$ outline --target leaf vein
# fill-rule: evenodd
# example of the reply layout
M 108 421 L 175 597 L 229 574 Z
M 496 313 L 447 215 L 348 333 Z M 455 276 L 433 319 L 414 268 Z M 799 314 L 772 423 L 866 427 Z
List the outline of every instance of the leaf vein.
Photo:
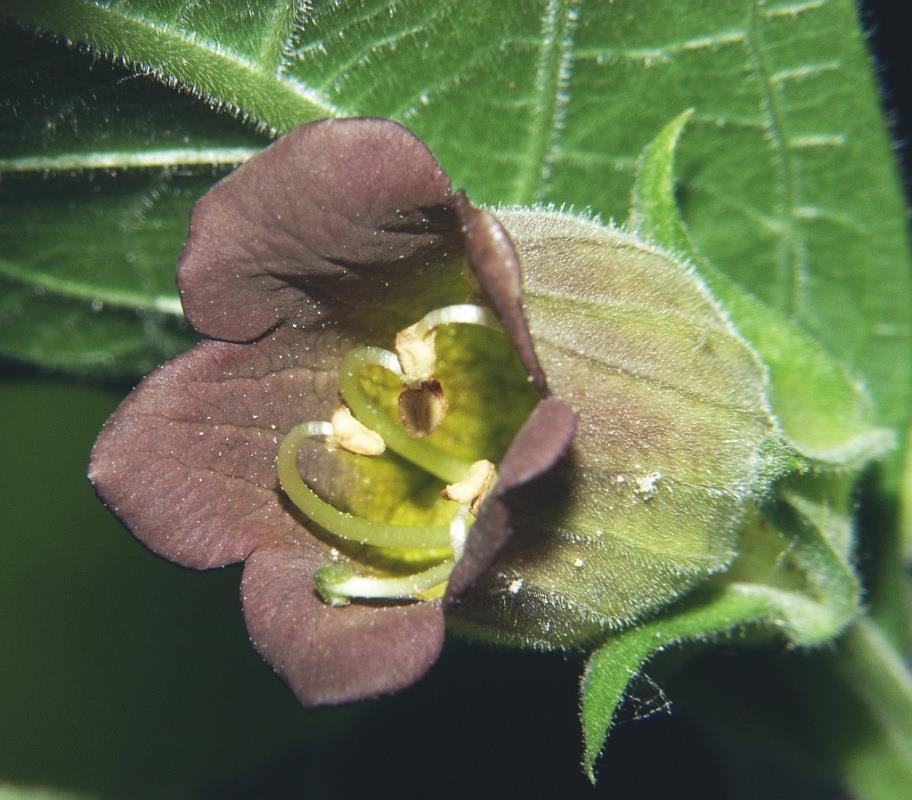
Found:
M 49 292 L 64 299 L 80 301 L 91 304 L 93 310 L 100 310 L 105 306 L 131 310 L 160 313 L 179 318 L 183 318 L 181 303 L 176 295 L 143 294 L 129 289 L 119 289 L 91 284 L 89 282 L 55 276 L 24 268 L 14 263 L 0 259 L 0 278 L 22 285 L 28 286 L 37 292 Z
M 784 311 L 793 318 L 799 313 L 803 289 L 806 281 L 807 253 L 795 225 L 794 214 L 797 193 L 795 167 L 784 132 L 785 128 L 783 114 L 773 75 L 766 55 L 760 18 L 764 0 L 752 0 L 748 16 L 747 37 L 747 49 L 761 88 L 760 102 L 775 166 L 778 197 L 776 211 L 781 233 L 778 255 L 778 283 L 786 288 L 786 296 L 780 300 Z
M 597 47 L 593 48 L 580 48 L 575 51 L 573 58 L 581 60 L 594 60 L 600 64 L 612 61 L 636 61 L 648 66 L 658 63 L 668 63 L 681 53 L 707 49 L 715 49 L 733 44 L 744 44 L 747 38 L 745 30 L 733 29 L 717 34 L 697 37 L 654 47 L 620 48 L 613 49 Z
M 400 42 L 423 32 L 430 28 L 435 21 L 445 18 L 451 12 L 451 7 L 434 4 L 431 12 L 411 26 L 398 30 L 393 34 L 375 39 L 359 50 L 331 71 L 321 83 L 324 90 L 331 86 L 335 89 L 339 88 L 336 84 L 341 75 L 347 74 L 352 67 L 366 65 L 380 51 L 384 49 L 395 50 Z
M 515 202 L 527 204 L 541 199 L 550 176 L 551 168 L 559 149 L 559 136 L 563 127 L 565 110 L 568 99 L 567 89 L 573 63 L 573 36 L 578 16 L 578 6 L 570 0 L 548 0 L 541 24 L 542 36 L 534 84 L 534 96 L 537 101 L 534 105 L 527 154 L 527 168 L 520 172 L 515 194 Z
M 99 151 L 66 153 L 51 155 L 0 158 L 0 173 L 11 173 L 57 171 L 66 172 L 99 169 L 107 170 L 161 168 L 200 165 L 231 166 L 241 164 L 260 152 L 260 148 L 240 147 L 197 148 L 168 148 L 131 151 Z
M 347 116 L 350 112 L 332 102 L 318 90 L 286 75 L 281 77 L 239 53 L 187 30 L 183 30 L 127 9 L 101 5 L 90 0 L 18 0 L 12 3 L 12 13 L 21 21 L 62 36 L 85 43 L 110 57 L 123 60 L 142 73 L 151 74 L 168 85 L 182 88 L 216 106 L 231 108 L 235 113 L 251 118 L 271 130 L 286 130 L 297 124 L 322 116 Z M 207 63 L 204 70 L 199 70 L 199 62 Z

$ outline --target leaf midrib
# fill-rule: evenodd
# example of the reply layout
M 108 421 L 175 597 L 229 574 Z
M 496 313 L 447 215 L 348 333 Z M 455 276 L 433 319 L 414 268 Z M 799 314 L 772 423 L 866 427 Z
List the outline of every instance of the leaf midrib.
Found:
M 100 286 L 71 278 L 63 278 L 23 268 L 10 261 L 0 259 L 0 280 L 4 280 L 28 287 L 37 291 L 51 293 L 60 298 L 92 304 L 101 308 L 105 306 L 122 309 L 162 314 L 181 319 L 183 318 L 182 308 L 177 295 L 144 294 L 132 291 Z
M 0 173 L 59 172 L 68 172 L 99 169 L 105 170 L 165 168 L 188 166 L 232 166 L 241 164 L 260 152 L 261 148 L 251 147 L 179 147 L 175 148 L 142 148 L 101 151 L 97 150 L 81 152 L 77 151 L 52 155 L 28 156 L 0 158 Z
M 292 78 L 278 74 L 265 65 L 244 57 L 237 52 L 145 17 L 85 0 L 10 0 L 6 12 L 19 20 L 68 39 L 85 43 L 111 57 L 123 58 L 126 52 L 128 63 L 137 70 L 164 78 L 217 106 L 227 105 L 274 131 L 283 131 L 301 123 L 322 117 L 348 116 L 352 113 L 330 101 L 317 89 Z M 188 52 L 209 66 L 205 81 L 200 79 L 192 59 L 185 59 Z M 251 83 L 256 85 L 258 96 L 242 96 Z M 216 63 L 223 69 L 212 69 Z

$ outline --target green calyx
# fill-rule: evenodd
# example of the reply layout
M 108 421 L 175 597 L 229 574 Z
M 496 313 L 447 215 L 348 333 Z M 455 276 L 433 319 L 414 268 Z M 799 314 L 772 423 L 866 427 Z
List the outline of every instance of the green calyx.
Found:
M 768 374 L 752 347 L 741 336 L 692 267 L 674 255 L 622 230 L 553 211 L 505 210 L 498 214 L 514 241 L 525 269 L 524 310 L 551 390 L 579 413 L 578 431 L 567 465 L 556 473 L 545 493 L 513 505 L 515 534 L 498 565 L 465 600 L 458 620 L 468 632 L 496 640 L 546 647 L 576 645 L 645 617 L 730 565 L 737 554 L 739 534 L 748 507 L 769 497 L 774 481 L 796 463 L 768 401 Z

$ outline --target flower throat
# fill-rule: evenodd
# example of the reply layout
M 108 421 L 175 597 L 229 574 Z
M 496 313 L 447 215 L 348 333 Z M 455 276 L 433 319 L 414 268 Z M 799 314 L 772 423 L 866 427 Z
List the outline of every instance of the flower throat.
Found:
M 331 536 L 332 543 L 362 565 L 358 573 L 333 549 L 333 559 L 316 571 L 315 582 L 320 596 L 331 605 L 345 605 L 352 599 L 428 600 L 441 596 L 463 548 L 477 510 L 496 477 L 494 467 L 538 398 L 495 317 L 487 308 L 469 303 L 437 308 L 395 335 L 395 352 L 377 347 L 356 347 L 348 352 L 338 368 L 342 405 L 329 420 L 306 421 L 293 428 L 280 443 L 276 466 L 283 491 L 301 512 Z M 358 488 L 348 500 L 351 511 L 342 511 L 318 496 L 301 476 L 296 463 L 299 450 L 310 439 L 322 440 L 341 457 L 353 458 Z

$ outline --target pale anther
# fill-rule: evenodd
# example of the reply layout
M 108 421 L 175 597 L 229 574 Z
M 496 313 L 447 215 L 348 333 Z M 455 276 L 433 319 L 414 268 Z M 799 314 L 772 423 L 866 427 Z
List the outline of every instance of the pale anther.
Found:
M 402 370 L 405 382 L 410 386 L 415 387 L 433 378 L 436 368 L 436 351 L 435 347 L 436 329 L 424 326 L 421 321 L 397 333 L 395 341 L 395 348 Z
M 395 347 L 406 383 L 414 386 L 434 378 L 436 366 L 436 355 L 435 344 L 436 328 L 440 325 L 457 323 L 461 324 L 480 325 L 501 331 L 501 327 L 494 313 L 482 306 L 474 304 L 458 304 L 435 309 L 424 316 L 421 320 L 397 333 Z
M 414 324 L 398 332 L 395 341 L 395 348 L 401 372 L 401 377 L 405 385 L 399 396 L 400 419 L 409 436 L 419 438 L 427 436 L 435 430 L 446 416 L 447 407 L 446 399 L 440 384 L 435 377 L 437 363 L 436 348 L 436 330 L 438 326 L 453 323 L 479 325 L 501 330 L 500 325 L 492 311 L 482 306 L 473 304 L 458 304 L 435 309 L 427 314 Z
M 383 438 L 377 433 L 369 429 L 356 419 L 346 406 L 340 406 L 334 413 L 331 420 L 332 432 L 332 443 L 352 453 L 368 456 L 379 456 L 385 451 L 385 444 Z
M 478 509 L 494 481 L 495 473 L 495 466 L 488 460 L 479 460 L 472 464 L 464 478 L 455 484 L 447 485 L 441 494 L 444 498 L 469 507 L 473 514 L 477 514 Z

